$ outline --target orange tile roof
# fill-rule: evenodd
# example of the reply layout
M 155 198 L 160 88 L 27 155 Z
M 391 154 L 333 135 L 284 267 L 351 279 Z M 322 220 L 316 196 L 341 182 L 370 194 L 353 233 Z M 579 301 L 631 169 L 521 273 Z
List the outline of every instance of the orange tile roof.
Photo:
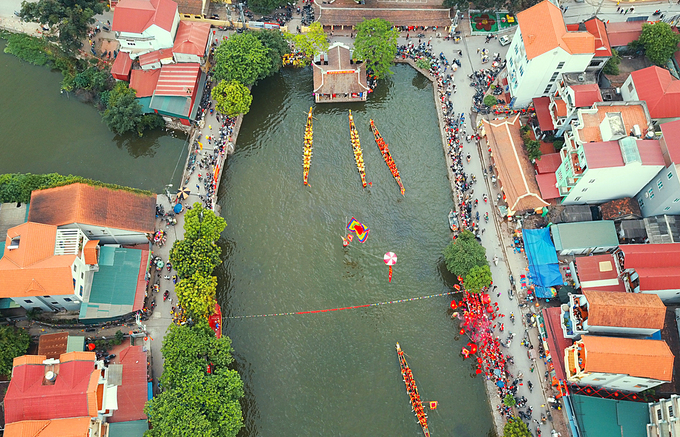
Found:
M 602 138 L 600 129 L 600 125 L 608 112 L 620 112 L 623 119 L 626 132 L 630 132 L 633 126 L 638 124 L 644 135 L 648 128 L 647 118 L 644 107 L 639 104 L 631 104 L 627 105 L 598 105 L 596 114 L 592 114 L 585 112 L 581 112 L 581 116 L 583 120 L 583 125 L 577 132 L 582 143 L 593 142 L 602 142 Z
M 595 56 L 599 57 L 612 56 L 612 53 L 606 29 L 605 23 L 597 18 L 592 18 L 584 23 L 586 30 L 594 36 L 595 40 Z
M 89 432 L 91 420 L 90 417 L 77 417 L 75 418 L 70 418 L 46 420 L 30 420 L 15 422 L 6 425 L 4 432 L 4 437 L 87 437 L 91 434 Z
M 43 355 L 22 355 L 24 356 L 15 357 L 13 360 L 13 367 L 15 367 L 27 364 L 38 364 L 42 365 L 43 361 L 47 359 L 47 356 Z
M 73 361 L 90 361 L 94 362 L 96 360 L 96 356 L 95 352 L 77 351 L 71 351 L 73 352 L 64 353 L 60 355 L 59 359 L 61 363 Z
M 5 298 L 53 295 L 68 295 L 74 293 L 73 278 L 71 268 L 75 260 L 76 255 L 54 255 L 54 251 L 56 239 L 56 226 L 28 222 L 8 230 L 4 254 L 0 261 L 0 296 Z M 19 237 L 19 248 L 9 250 L 12 239 Z
M 585 290 L 583 293 L 589 304 L 588 324 L 595 326 L 610 326 L 649 329 L 663 329 L 665 321 L 666 308 L 657 294 L 630 293 L 624 293 L 603 291 Z
M 89 240 L 84 247 L 84 260 L 87 265 L 93 265 L 98 263 L 98 250 L 99 240 Z
M 523 147 L 520 130 L 519 114 L 510 119 L 483 121 L 486 138 L 495 158 L 496 167 L 508 205 L 509 213 L 514 214 L 514 212 L 537 208 L 550 205 L 541 198 L 539 188 L 535 178 L 535 174 L 533 166 L 529 160 Z
M 58 226 L 75 223 L 79 223 L 147 233 L 152 233 L 155 228 L 155 215 L 156 195 L 147 195 L 100 187 L 96 187 L 80 183 L 75 183 L 69 185 L 41 190 L 36 190 L 32 192 L 29 210 L 29 221 L 50 224 Z
M 526 56 L 530 60 L 558 47 L 560 47 L 571 54 L 595 53 L 595 37 L 588 32 L 568 32 L 559 8 L 548 1 L 544 0 L 536 5 L 517 14 L 517 18 L 526 52 Z
M 602 373 L 621 374 L 664 381 L 672 381 L 674 356 L 665 341 L 659 340 L 646 340 L 626 338 L 583 335 L 581 340 L 584 345 L 586 355 L 585 366 L 585 373 Z

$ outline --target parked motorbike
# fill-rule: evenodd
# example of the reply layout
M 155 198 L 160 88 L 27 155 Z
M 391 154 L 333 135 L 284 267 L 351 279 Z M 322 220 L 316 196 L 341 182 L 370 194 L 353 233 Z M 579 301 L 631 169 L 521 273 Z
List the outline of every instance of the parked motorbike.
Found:
M 167 290 L 164 292 L 163 299 L 165 302 L 169 296 L 169 290 Z

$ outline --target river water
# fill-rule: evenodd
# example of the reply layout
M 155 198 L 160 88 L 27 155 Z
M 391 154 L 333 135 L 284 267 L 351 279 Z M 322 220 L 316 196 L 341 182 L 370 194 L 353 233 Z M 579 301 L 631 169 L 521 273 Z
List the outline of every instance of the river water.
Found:
M 446 217 L 452 204 L 430 82 L 407 66 L 395 66 L 395 74 L 379 86 L 366 104 L 315 105 L 314 150 L 308 188 L 302 185 L 302 146 L 306 112 L 313 103 L 311 70 L 286 70 L 254 87 L 252 110 L 244 119 L 234 155 L 229 158 L 218 201 L 228 225 L 221 241 L 224 263 L 219 269 L 219 298 L 226 316 L 291 312 L 352 306 L 443 293 L 452 289 L 442 266 L 441 250 L 451 240 Z M 493 434 L 490 413 L 481 378 L 473 378 L 474 363 L 461 360 L 462 342 L 448 312 L 449 296 L 319 314 L 225 320 L 227 333 L 233 340 L 238 368 L 246 385 L 244 436 L 422 436 L 411 410 L 394 349 L 398 341 L 407 355 L 424 401 L 438 400 L 438 410 L 428 413 L 433 436 L 487 436 Z M 347 109 L 352 109 L 362 142 L 370 189 L 363 189 L 353 158 L 348 129 Z M 391 149 L 407 193 L 403 198 L 379 152 L 368 126 L 372 117 Z M 352 215 L 371 229 L 367 241 L 343 250 L 341 237 Z M 388 269 L 381 258 L 389 250 L 398 255 L 392 282 L 388 284 Z
M 5 42 L 0 39 L 0 174 L 17 172 L 73 174 L 108 182 L 161 192 L 165 184 L 172 183 L 177 187 L 186 157 L 185 134 L 160 131 L 149 132 L 140 139 L 136 134 L 121 136 L 114 135 L 101 120 L 99 113 L 91 104 L 81 102 L 72 94 L 60 94 L 61 73 L 28 64 L 11 55 L 4 53 Z

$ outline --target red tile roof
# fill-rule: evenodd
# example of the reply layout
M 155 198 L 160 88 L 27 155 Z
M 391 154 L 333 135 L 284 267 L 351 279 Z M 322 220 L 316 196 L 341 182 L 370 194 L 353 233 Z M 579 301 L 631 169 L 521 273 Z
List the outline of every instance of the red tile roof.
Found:
M 122 80 L 128 80 L 132 64 L 132 60 L 127 52 L 119 52 L 112 66 L 111 71 L 112 76 L 117 79 Z
M 549 153 L 547 154 L 543 154 L 540 158 L 536 160 L 536 164 L 537 170 L 539 174 L 546 173 L 554 173 L 558 169 L 562 162 L 561 154 L 557 153 Z
M 670 122 L 661 124 L 660 126 L 669 156 L 670 162 L 676 163 L 680 163 L 680 120 Z
M 181 21 L 178 28 L 173 49 L 174 53 L 191 54 L 203 57 L 205 55 L 211 27 L 210 23 L 196 22 Z
M 171 32 L 175 16 L 177 13 L 177 4 L 171 0 L 120 0 L 115 8 L 112 26 L 112 30 L 116 32 L 124 32 L 140 34 L 145 30 L 154 24 L 167 31 Z
M 632 268 L 637 272 L 640 278 L 640 291 L 650 291 L 674 289 L 678 288 L 677 284 L 680 283 L 680 243 L 669 243 L 667 244 L 632 244 L 620 245 L 619 247 L 624 254 L 624 267 L 627 269 Z
M 555 127 L 551 117 L 549 109 L 550 99 L 549 97 L 541 97 L 539 98 L 533 98 L 533 101 L 539 123 L 540 129 L 543 131 L 550 131 L 555 129 Z
M 173 60 L 173 48 L 168 48 L 166 49 L 156 50 L 139 56 L 139 62 L 140 66 L 144 66 L 160 62 L 162 60 Z
M 166 65 L 161 68 L 161 72 L 158 81 L 155 92 L 155 96 L 190 96 L 197 90 L 195 89 L 200 75 L 200 65 L 197 63 L 182 63 L 173 65 Z
M 656 66 L 653 66 L 640 70 L 633 71 L 631 74 L 639 100 L 646 101 L 651 118 L 655 119 L 680 117 L 680 80 L 674 79 L 668 71 Z
M 122 374 L 122 385 L 118 386 L 117 394 L 118 398 L 118 408 L 108 420 L 110 422 L 123 422 L 137 420 L 145 420 L 146 416 L 143 411 L 144 405 L 147 400 L 148 389 L 147 388 L 147 355 L 142 346 L 130 346 L 119 353 L 119 358 L 118 362 L 123 365 Z
M 564 362 L 564 350 L 572 345 L 573 341 L 564 337 L 561 325 L 561 312 L 559 307 L 546 308 L 542 311 L 544 318 L 546 331 L 548 340 L 549 352 L 552 359 L 556 378 L 559 380 L 566 380 L 566 376 Z
M 636 141 L 643 165 L 663 165 L 665 164 L 663 156 L 661 149 L 659 140 L 638 140 Z
M 557 185 L 556 174 L 553 172 L 551 173 L 536 174 L 536 179 L 541 195 L 542 199 L 546 200 L 562 198 L 556 185 Z
M 568 32 L 563 19 L 561 9 L 545 0 L 517 14 L 517 19 L 522 36 L 527 58 L 530 60 L 558 47 L 560 47 L 571 54 L 577 54 L 594 53 L 595 47 L 595 39 L 589 32 Z
M 88 416 L 94 418 L 97 414 L 97 386 L 100 372 L 94 368 L 95 353 L 81 353 L 83 360 L 67 360 L 58 364 L 57 376 L 54 384 L 44 384 L 47 367 L 43 364 L 31 364 L 15 365 L 10 383 L 4 401 L 6 422 L 10 423 L 25 420 L 41 420 Z M 60 356 L 65 358 L 69 355 L 79 353 L 71 353 Z
M 585 290 L 582 292 L 588 301 L 588 324 L 592 326 L 608 326 L 663 330 L 665 324 L 666 308 L 658 295 L 638 293 L 620 293 L 603 291 Z
M 625 166 L 618 141 L 607 141 L 605 142 L 592 142 L 583 144 L 583 148 L 585 155 L 588 168 L 603 168 L 618 167 Z
M 130 88 L 136 90 L 136 97 L 140 98 L 152 96 L 157 84 L 161 69 L 154 69 L 152 70 L 132 70 L 130 81 Z
M 29 221 L 50 224 L 58 226 L 75 223 L 79 223 L 147 233 L 152 233 L 155 229 L 155 215 L 156 195 L 147 195 L 121 190 L 92 186 L 80 183 L 76 183 L 65 186 L 33 191 L 29 209 Z
M 595 37 L 595 56 L 598 57 L 612 56 L 611 48 L 609 44 L 609 40 L 604 22 L 596 18 L 593 18 L 585 22 L 585 27 L 587 31 Z
M 582 282 L 617 279 L 618 275 L 615 263 L 616 261 L 613 255 L 609 254 L 599 255 L 580 257 L 576 257 L 575 262 L 578 273 L 578 279 Z
M 607 35 L 611 47 L 618 47 L 625 46 L 629 43 L 639 38 L 642 32 L 642 25 L 647 22 L 641 21 L 636 21 L 634 22 L 613 22 L 606 25 Z
M 596 84 L 585 84 L 581 85 L 572 85 L 571 87 L 574 92 L 574 100 L 575 98 L 574 106 L 579 107 L 592 107 L 593 103 L 603 101 L 600 90 L 599 86 Z

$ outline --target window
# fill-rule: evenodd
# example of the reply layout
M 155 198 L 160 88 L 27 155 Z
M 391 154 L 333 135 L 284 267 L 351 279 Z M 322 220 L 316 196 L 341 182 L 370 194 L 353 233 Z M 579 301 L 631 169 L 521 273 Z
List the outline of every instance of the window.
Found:
M 549 84 L 544 91 L 543 94 L 549 94 L 551 89 L 552 88 L 550 84 Z
M 653 188 L 650 188 L 647 193 L 648 197 L 651 199 L 655 198 L 654 197 L 654 193 Z
M 84 272 L 81 272 L 81 279 L 84 279 Z
M 674 417 L 674 412 L 673 407 L 674 406 L 670 405 L 668 407 L 668 413 L 669 417 Z
M 49 299 L 51 297 L 48 295 L 42 297 L 45 298 Z
M 667 177 L 669 180 L 673 178 L 673 173 L 671 172 L 670 171 L 667 175 Z
M 550 80 L 550 82 L 554 82 L 557 78 L 559 74 L 559 72 L 554 72 Z
M 589 179 L 589 183 L 593 183 L 597 180 L 594 179 L 591 179 L 590 181 Z
M 81 284 L 79 294 L 82 298 L 83 294 L 83 287 Z
M 509 63 L 512 68 L 513 64 L 513 59 L 511 58 L 510 57 L 509 62 Z
M 660 409 L 658 410 L 657 411 L 657 420 L 662 420 L 662 413 Z
M 25 299 L 25 301 L 24 299 L 25 303 L 27 303 L 32 304 L 33 303 L 32 300 Z
M 664 211 L 667 211 L 671 209 L 670 206 L 666 206 L 664 209 Z
M 646 388 L 649 386 L 641 384 L 637 384 L 633 387 L 638 388 Z M 624 382 L 626 382 L 625 380 Z
M 582 198 L 581 197 L 578 197 L 574 198 L 574 201 L 578 201 Z
M 75 290 L 76 284 L 76 280 L 77 279 L 73 278 L 73 286 Z
M 73 271 L 76 272 L 77 271 L 77 267 L 74 263 L 73 267 Z
M 69 298 L 64 298 L 64 301 L 69 302 L 73 301 Z
M 59 305 L 59 303 L 55 301 L 51 302 L 52 305 Z
M 661 180 L 659 180 L 661 179 L 657 180 L 657 185 L 660 191 L 663 187 L 663 184 Z
M 565 62 L 562 61 L 561 63 L 560 61 L 556 68 L 556 69 L 560 70 L 558 69 L 562 69 L 565 63 Z
M 515 45 L 515 54 L 518 54 L 519 53 L 519 49 L 518 45 Z
M 644 202 L 642 198 L 638 198 L 638 203 L 641 209 L 642 208 L 644 207 Z
M 630 84 L 629 82 L 628 88 L 628 92 L 632 93 L 634 90 L 634 86 L 632 82 L 632 80 Z
M 676 198 L 672 201 L 675 203 L 676 203 L 680 202 L 680 198 Z
M 582 192 L 586 192 L 588 190 L 587 186 L 586 188 L 584 188 L 583 187 Z
M 597 60 L 595 61 L 591 61 L 589 65 L 589 67 L 597 67 L 601 65 L 602 63 L 602 61 Z
M 523 76 L 524 71 L 523 66 L 520 66 L 519 68 L 520 76 Z

